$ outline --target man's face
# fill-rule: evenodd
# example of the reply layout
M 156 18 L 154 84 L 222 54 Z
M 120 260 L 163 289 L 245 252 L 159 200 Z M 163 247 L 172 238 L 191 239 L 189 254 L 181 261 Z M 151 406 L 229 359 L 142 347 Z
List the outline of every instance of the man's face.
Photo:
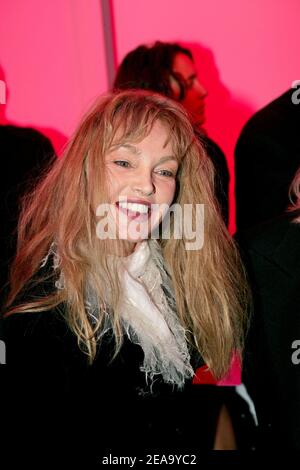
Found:
M 185 83 L 185 98 L 179 102 L 182 104 L 190 114 L 195 124 L 201 126 L 205 121 L 205 98 L 207 95 L 207 91 L 201 83 L 199 82 L 196 69 L 194 63 L 188 56 L 183 53 L 178 53 L 175 57 L 173 65 L 173 71 L 182 78 L 183 83 Z M 180 90 L 176 80 L 171 77 L 171 84 L 175 97 L 179 97 Z

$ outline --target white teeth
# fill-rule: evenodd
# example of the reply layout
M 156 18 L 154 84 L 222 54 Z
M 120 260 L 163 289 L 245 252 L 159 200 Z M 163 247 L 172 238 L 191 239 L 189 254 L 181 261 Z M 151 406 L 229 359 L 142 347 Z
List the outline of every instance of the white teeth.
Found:
M 124 209 L 127 209 L 134 212 L 144 213 L 148 213 L 148 208 L 150 208 L 146 205 L 135 203 L 119 202 L 119 206 Z

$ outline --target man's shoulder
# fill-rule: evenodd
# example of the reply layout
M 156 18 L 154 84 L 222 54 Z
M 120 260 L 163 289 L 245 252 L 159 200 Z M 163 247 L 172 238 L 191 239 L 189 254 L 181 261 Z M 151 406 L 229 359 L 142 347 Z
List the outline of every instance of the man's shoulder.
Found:
M 259 224 L 255 226 L 245 230 L 238 231 L 235 235 L 236 240 L 243 246 L 255 250 L 270 253 L 275 249 L 282 240 L 287 232 L 290 228 L 292 223 L 291 217 L 288 214 L 284 214 L 277 217 Z
M 255 266 L 260 269 L 264 265 L 271 265 L 275 268 L 290 274 L 298 273 L 300 266 L 300 223 L 295 221 L 295 217 L 299 215 L 300 211 L 291 213 L 287 213 L 243 232 L 236 233 L 235 237 L 239 245 L 245 260 L 249 265 Z
M 260 131 L 263 134 L 269 133 L 274 136 L 278 130 L 278 135 L 280 135 L 290 126 L 293 128 L 297 121 L 299 124 L 300 114 L 300 106 L 295 105 L 292 101 L 292 94 L 294 90 L 289 90 L 253 114 L 247 122 L 244 127 L 241 134 L 241 138 L 245 138 L 250 134 L 255 133 L 256 137 L 260 135 Z

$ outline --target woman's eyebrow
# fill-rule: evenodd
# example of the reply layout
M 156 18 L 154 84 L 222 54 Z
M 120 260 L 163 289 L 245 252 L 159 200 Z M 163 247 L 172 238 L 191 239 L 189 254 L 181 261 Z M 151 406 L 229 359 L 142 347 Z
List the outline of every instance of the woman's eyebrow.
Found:
M 142 152 L 142 151 L 132 144 L 123 143 L 121 144 L 116 144 L 111 147 L 110 152 L 116 150 L 120 148 L 125 148 L 125 149 L 130 151 L 133 155 L 141 156 Z M 175 161 L 177 164 L 177 160 L 175 156 L 171 155 L 167 156 L 165 156 L 160 159 L 157 163 L 157 165 L 169 160 Z
M 171 160 L 176 162 L 177 164 L 177 160 L 175 156 L 171 155 L 169 156 L 167 156 L 163 157 L 159 160 L 157 164 L 160 164 L 165 162 L 166 161 Z
M 125 143 L 120 143 L 122 144 L 116 144 L 111 147 L 110 151 L 112 151 L 120 148 L 124 148 L 127 150 L 129 150 L 132 154 L 136 155 L 140 155 L 141 154 L 141 150 L 140 150 L 136 147 L 134 145 Z
M 140 157 L 142 156 L 142 151 L 133 145 L 131 144 L 127 144 L 123 143 L 125 144 L 116 144 L 112 146 L 109 153 L 119 149 L 120 148 L 124 148 L 125 150 L 129 150 L 132 154 L 137 156 Z M 178 163 L 177 158 L 172 155 L 166 155 L 165 157 L 161 157 L 155 166 L 160 165 L 165 162 L 169 160 L 173 161 L 177 163 Z

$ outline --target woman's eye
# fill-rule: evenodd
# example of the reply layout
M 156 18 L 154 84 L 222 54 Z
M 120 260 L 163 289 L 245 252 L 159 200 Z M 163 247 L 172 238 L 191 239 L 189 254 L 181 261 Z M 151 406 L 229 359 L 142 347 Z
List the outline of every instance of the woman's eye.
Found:
M 195 81 L 195 79 L 191 79 L 187 81 L 186 82 L 186 87 L 187 89 L 191 89 L 194 85 Z
M 163 175 L 161 176 L 174 177 L 175 175 L 172 171 L 166 170 L 159 170 L 159 174 Z
M 129 162 L 125 161 L 114 161 L 115 164 L 119 166 L 124 167 L 126 168 L 130 166 Z

